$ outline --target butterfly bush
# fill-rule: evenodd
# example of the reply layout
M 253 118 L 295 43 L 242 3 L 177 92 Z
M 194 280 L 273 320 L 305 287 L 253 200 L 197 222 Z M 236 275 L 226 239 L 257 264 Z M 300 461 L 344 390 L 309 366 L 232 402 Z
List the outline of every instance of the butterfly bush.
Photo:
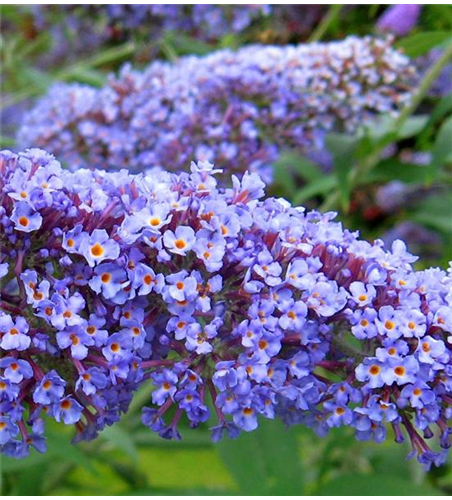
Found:
M 95 33 L 92 23 L 93 18 L 100 19 L 107 28 L 102 34 L 104 43 L 109 40 L 123 37 L 127 34 L 135 36 L 139 34 L 148 39 L 155 38 L 157 34 L 161 35 L 162 31 L 181 31 L 194 36 L 198 39 L 208 41 L 215 41 L 229 33 L 239 33 L 246 29 L 255 21 L 270 14 L 272 10 L 270 5 L 212 5 L 198 4 L 188 5 L 152 4 L 148 5 L 138 4 L 114 4 L 110 5 L 45 5 L 33 6 L 31 11 L 34 23 L 38 29 L 45 28 L 54 23 L 54 16 L 64 14 L 65 20 L 69 19 L 72 28 L 84 27 Z M 60 32 L 64 30 L 63 22 L 56 25 Z M 86 23 L 91 20 L 91 27 Z
M 150 167 L 160 167 L 173 171 L 183 169 L 194 158 L 215 162 L 230 174 L 234 172 L 257 171 L 269 179 L 269 166 L 278 156 L 281 147 L 293 147 L 305 152 L 322 147 L 324 136 L 331 130 L 346 130 L 350 132 L 367 123 L 378 113 L 397 112 L 409 99 L 413 69 L 405 56 L 391 47 L 391 40 L 349 37 L 345 41 L 291 46 L 248 46 L 237 51 L 221 50 L 204 57 L 187 56 L 174 63 L 154 62 L 145 71 L 135 71 L 128 65 L 102 89 L 79 84 L 56 84 L 25 118 L 17 140 L 23 147 L 36 146 L 45 148 L 73 167 L 128 168 L 137 171 Z
M 0 404 L 0 443 L 3 454 L 26 457 L 30 446 L 45 451 L 44 416 L 77 428 L 77 440 L 94 438 L 100 429 L 117 421 L 127 409 L 136 388 L 148 382 L 152 395 L 142 414 L 142 423 L 164 438 L 180 438 L 178 426 L 181 419 L 194 428 L 209 420 L 214 441 L 258 428 L 259 418 L 280 418 L 288 424 L 308 424 L 321 436 L 337 425 L 353 427 L 358 440 L 384 441 L 389 427 L 398 443 L 408 437 L 419 460 L 427 466 L 443 462 L 446 453 L 434 451 L 426 442 L 435 435 L 443 449 L 450 445 L 447 421 L 451 418 L 452 269 L 412 270 L 415 259 L 400 240 L 387 252 L 380 241 L 366 242 L 334 220 L 335 213 L 308 212 L 282 199 L 264 198 L 264 184 L 257 174 L 246 172 L 241 179 L 233 176 L 231 188 L 218 188 L 215 176 L 222 173 L 207 162 L 192 163 L 190 173 L 155 172 L 150 175 L 86 170 L 70 172 L 44 150 L 33 149 L 17 154 L 4 150 L 0 155 L 1 223 Z

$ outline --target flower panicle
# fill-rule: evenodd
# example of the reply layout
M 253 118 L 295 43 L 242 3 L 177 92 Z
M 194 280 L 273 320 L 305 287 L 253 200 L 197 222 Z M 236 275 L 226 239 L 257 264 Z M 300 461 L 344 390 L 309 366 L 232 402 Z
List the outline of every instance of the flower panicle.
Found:
M 30 447 L 45 451 L 44 415 L 77 428 L 77 439 L 93 439 L 101 429 L 116 422 L 127 409 L 135 390 L 146 382 L 152 385 L 150 399 L 143 411 L 142 423 L 164 438 L 178 438 L 181 419 L 194 428 L 212 421 L 212 440 L 254 430 L 262 418 L 280 418 L 288 424 L 305 424 L 324 436 L 332 426 L 354 427 L 357 439 L 384 441 L 390 428 L 398 442 L 408 437 L 418 458 L 426 467 L 443 461 L 446 453 L 434 451 L 428 442 L 434 435 L 442 448 L 450 446 L 452 317 L 451 269 L 415 271 L 412 266 L 416 259 L 399 239 L 387 251 L 381 241 L 366 242 L 334 220 L 334 213 L 308 212 L 281 199 L 265 198 L 265 185 L 255 172 L 233 178 L 232 188 L 218 187 L 215 176 L 221 173 L 208 162 L 193 163 L 190 173 L 131 174 L 127 171 L 64 170 L 53 156 L 36 148 L 17 154 L 7 151 L 0 152 L 1 297 L 0 328 L 0 442 L 2 453 L 22 458 Z

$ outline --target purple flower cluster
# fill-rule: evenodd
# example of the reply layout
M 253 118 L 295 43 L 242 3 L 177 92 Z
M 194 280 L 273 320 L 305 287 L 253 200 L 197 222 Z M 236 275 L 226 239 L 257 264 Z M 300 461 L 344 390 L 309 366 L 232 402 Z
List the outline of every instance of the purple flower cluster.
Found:
M 230 33 L 240 33 L 251 25 L 253 21 L 262 16 L 268 16 L 271 11 L 271 6 L 258 4 L 248 5 L 177 4 L 171 5 L 165 4 L 137 5 L 112 4 L 114 5 L 96 6 L 97 10 L 105 13 L 114 27 L 130 30 L 153 26 L 153 27 L 171 31 L 181 31 L 190 33 L 199 39 L 208 41 L 217 40 Z
M 397 112 L 410 98 L 409 88 L 413 71 L 407 58 L 391 47 L 391 40 L 349 37 L 345 41 L 291 46 L 248 46 L 237 51 L 221 50 L 204 57 L 191 56 L 182 58 L 175 63 L 154 62 L 143 72 L 135 71 L 128 65 L 101 90 L 78 84 L 56 84 L 25 118 L 17 140 L 24 147 L 37 146 L 45 148 L 73 167 L 94 167 L 112 169 L 127 167 L 135 171 L 155 167 L 179 171 L 194 158 L 215 162 L 229 173 L 248 170 L 266 174 L 282 147 L 293 147 L 305 152 L 322 147 L 324 136 L 330 131 L 353 131 L 379 113 Z
M 427 442 L 435 433 L 444 449 L 450 445 L 448 422 L 452 415 L 452 269 L 415 272 L 410 265 L 416 260 L 401 241 L 393 242 L 392 251 L 385 251 L 381 241 L 368 244 L 333 220 L 334 213 L 306 212 L 282 199 L 264 198 L 264 184 L 256 173 L 232 178 L 233 188 L 219 188 L 214 176 L 222 172 L 207 162 L 191 163 L 191 173 L 130 174 L 125 170 L 114 172 L 82 170 L 70 173 L 45 151 L 34 149 L 18 154 L 0 152 L 1 241 L 0 386 L 0 443 L 3 453 L 17 457 L 26 456 L 30 445 L 43 452 L 45 445 L 43 415 L 77 426 L 77 439 L 92 439 L 101 428 L 115 422 L 126 409 L 137 386 L 149 380 L 153 387 L 150 403 L 143 411 L 142 422 L 164 438 L 179 438 L 178 423 L 183 418 L 194 428 L 210 419 L 213 441 L 257 428 L 259 419 L 280 417 L 288 423 L 303 423 L 314 427 L 320 435 L 341 424 L 354 427 L 358 439 L 384 440 L 389 425 L 400 443 L 406 434 L 422 464 L 441 463 L 446 454 L 433 451 Z
M 379 31 L 392 33 L 400 37 L 406 35 L 411 32 L 413 28 L 417 25 L 420 14 L 423 6 L 419 4 L 399 4 L 389 6 L 378 20 L 376 26 Z

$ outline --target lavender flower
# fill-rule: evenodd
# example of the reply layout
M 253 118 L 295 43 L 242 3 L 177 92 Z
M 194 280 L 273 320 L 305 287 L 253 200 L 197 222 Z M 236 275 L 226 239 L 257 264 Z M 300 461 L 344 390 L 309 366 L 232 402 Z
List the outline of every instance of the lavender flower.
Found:
M 67 26 L 68 19 L 73 28 L 85 28 L 91 37 L 96 34 L 95 23 L 101 24 L 101 20 L 108 25 L 103 34 L 103 42 L 131 34 L 149 37 L 167 31 L 182 31 L 205 41 L 214 41 L 229 33 L 240 33 L 250 26 L 252 22 L 262 16 L 268 16 L 272 10 L 270 4 L 239 4 L 233 5 L 221 4 L 83 4 L 41 4 L 31 6 L 37 28 L 42 28 L 54 24 L 58 19 L 58 15 L 64 14 Z
M 441 447 L 449 447 L 452 379 L 450 368 L 452 349 L 452 269 L 415 272 L 411 264 L 417 259 L 408 253 L 403 242 L 397 240 L 388 252 L 381 241 L 366 243 L 334 221 L 334 213 L 306 212 L 281 199 L 264 198 L 264 185 L 256 173 L 233 178 L 232 189 L 217 188 L 212 164 L 192 164 L 191 173 L 156 173 L 152 175 L 84 170 L 64 171 L 51 155 L 36 149 L 17 154 L 0 152 L 2 260 L 9 264 L 1 294 L 0 328 L 2 356 L 0 364 L 0 444 L 2 453 L 23 458 L 31 445 L 41 452 L 46 448 L 42 414 L 77 428 L 77 440 L 94 438 L 99 430 L 118 421 L 139 385 L 151 378 L 155 387 L 143 412 L 142 423 L 165 439 L 179 439 L 178 423 L 184 414 L 194 429 L 209 418 L 212 405 L 217 421 L 212 430 L 212 440 L 254 430 L 262 418 L 281 418 L 289 424 L 305 423 L 324 436 L 330 427 L 349 426 L 355 429 L 357 439 L 385 440 L 387 423 L 399 443 L 407 435 L 420 462 L 426 467 L 445 461 L 445 452 L 436 452 L 425 441 L 436 435 Z M 36 231 L 22 232 L 12 219 L 18 204 L 26 203 L 43 219 Z M 49 172 L 60 181 L 50 193 L 34 179 Z M 96 244 L 105 249 L 105 261 L 87 260 L 86 255 Z M 19 181 L 29 195 L 24 202 L 10 196 Z M 220 246 L 214 265 L 200 253 L 199 240 L 205 252 Z M 140 218 L 144 210 L 165 222 L 153 225 Z
M 378 20 L 377 23 L 377 27 L 379 31 L 392 33 L 400 37 L 408 34 L 416 25 L 422 9 L 422 5 L 416 4 L 401 4 L 389 6 Z
M 36 145 L 47 148 L 73 167 L 94 167 L 115 169 L 121 166 L 140 171 L 150 167 L 158 167 L 177 171 L 196 158 L 213 161 L 230 172 L 258 171 L 269 178 L 269 168 L 283 147 L 292 147 L 306 152 L 322 148 L 324 136 L 331 130 L 354 131 L 361 125 L 369 122 L 376 114 L 397 112 L 410 98 L 409 88 L 413 71 L 407 58 L 391 47 L 391 40 L 349 37 L 345 41 L 281 47 L 271 46 L 249 46 L 236 51 L 222 50 L 204 57 L 188 56 L 175 63 L 154 62 L 142 73 L 127 66 L 101 90 L 78 84 L 56 84 L 26 117 L 18 136 L 19 143 L 25 147 Z

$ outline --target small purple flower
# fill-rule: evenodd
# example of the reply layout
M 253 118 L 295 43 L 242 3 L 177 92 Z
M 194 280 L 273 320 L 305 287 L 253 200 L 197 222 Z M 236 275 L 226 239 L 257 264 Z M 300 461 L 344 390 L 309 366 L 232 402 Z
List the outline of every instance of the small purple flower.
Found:
M 40 404 L 45 405 L 58 402 L 64 394 L 64 390 L 66 383 L 57 373 L 55 370 L 51 370 L 51 371 L 47 373 L 36 388 L 33 393 L 33 398 L 34 402 Z
M 62 420 L 66 425 L 74 424 L 80 420 L 83 408 L 74 398 L 70 397 L 66 397 L 59 402 L 54 405 L 54 416 L 56 421 L 59 422 Z
M 290 331 L 300 331 L 305 323 L 307 315 L 307 306 L 303 301 L 299 301 L 295 302 L 291 301 L 292 303 L 288 302 L 280 309 L 283 314 L 279 319 L 279 324 L 283 330 Z
M 71 354 L 74 359 L 83 360 L 88 354 L 88 347 L 94 345 L 94 339 L 89 335 L 80 327 L 70 327 L 65 330 L 58 332 L 56 336 L 58 345 L 62 349 L 70 348 Z
M 13 383 L 9 378 L 0 377 L 0 402 L 4 402 L 5 400 L 11 402 L 15 400 L 20 392 L 20 388 L 19 384 Z
M 168 397 L 172 399 L 177 390 L 176 385 L 178 381 L 178 376 L 172 371 L 165 368 L 162 372 L 153 374 L 152 377 L 154 383 L 158 388 L 152 392 L 152 400 L 154 404 L 161 405 L 166 401 Z
M 352 422 L 353 418 L 353 413 L 351 409 L 346 406 L 338 404 L 332 401 L 326 401 L 323 406 L 330 414 L 326 420 L 327 424 L 331 427 L 339 427 L 342 425 L 348 425 Z
M 104 345 L 108 337 L 108 330 L 101 330 L 107 321 L 103 318 L 99 317 L 95 314 L 91 314 L 88 320 L 86 325 L 84 326 L 86 334 L 90 336 L 94 340 L 94 344 L 96 347 L 100 347 Z
M 90 288 L 100 295 L 100 293 L 107 299 L 109 299 L 116 303 L 125 303 L 127 296 L 123 297 L 124 298 L 117 296 L 130 284 L 127 278 L 127 273 L 123 268 L 112 263 L 105 263 L 99 265 L 94 268 L 94 275 L 89 282 Z
M 249 407 L 245 407 L 233 413 L 233 420 L 236 425 L 241 429 L 247 432 L 250 432 L 254 430 L 258 427 L 258 422 L 256 413 L 254 409 Z
M 355 371 L 356 376 L 357 380 L 363 382 L 367 382 L 366 386 L 372 389 L 382 387 L 384 383 L 382 376 L 383 369 L 383 365 L 376 359 L 367 358 L 362 364 L 358 365 Z
M 393 307 L 389 306 L 382 306 L 378 312 L 378 317 L 375 321 L 378 331 L 381 335 L 386 336 L 391 339 L 395 339 L 399 338 L 403 334 L 400 330 L 399 325 L 397 311 L 395 311 Z
M 100 229 L 96 229 L 89 237 L 86 233 L 81 239 L 78 252 L 84 256 L 91 267 L 93 267 L 105 260 L 114 260 L 118 258 L 120 252 L 120 248 L 117 242 L 109 238 L 107 231 Z
M 419 361 L 423 363 L 432 364 L 441 359 L 446 352 L 446 346 L 442 340 L 437 340 L 430 336 L 426 336 L 419 340 L 419 344 L 418 346 L 417 353 Z M 450 355 L 446 354 L 444 361 L 448 361 Z
M 103 354 L 108 361 L 123 359 L 130 356 L 132 347 L 132 339 L 128 336 L 121 332 L 118 332 L 108 337 L 105 347 L 101 350 Z
M 67 298 L 66 298 L 60 294 L 53 294 L 52 299 L 54 306 L 53 310 L 49 318 L 52 325 L 56 328 L 61 330 L 66 327 L 70 327 L 83 325 L 85 321 L 79 313 L 84 309 L 86 304 L 84 299 L 80 293 L 76 292 L 75 294 Z
M 412 356 L 406 356 L 408 357 L 397 359 L 389 359 L 382 372 L 382 379 L 387 386 L 392 385 L 394 382 L 398 385 L 402 385 L 415 382 L 417 373 L 419 369 L 419 362 Z
M 382 342 L 384 347 L 380 347 L 376 349 L 376 355 L 377 359 L 383 363 L 387 362 L 390 359 L 399 359 L 407 355 L 409 351 L 409 347 L 407 343 L 403 340 L 399 340 L 395 341 L 391 339 L 386 339 Z
M 99 389 L 104 389 L 108 384 L 108 379 L 106 375 L 98 368 L 93 367 L 81 373 L 76 383 L 75 390 L 81 390 L 88 396 L 95 394 Z
M 12 350 L 16 349 L 22 351 L 27 350 L 31 343 L 31 338 L 27 334 L 29 330 L 29 326 L 25 318 L 18 316 L 14 323 L 10 315 L 0 316 L 0 333 L 3 335 L 0 343 L 0 347 L 5 350 Z
M 220 270 L 223 264 L 223 258 L 225 254 L 225 248 L 226 242 L 223 236 L 217 233 L 210 233 L 206 231 L 205 234 L 202 229 L 197 235 L 197 240 L 193 247 L 193 249 L 199 259 L 201 259 L 209 272 L 214 272 Z
M 23 202 L 19 202 L 15 204 L 13 212 L 11 216 L 11 220 L 15 223 L 15 228 L 16 230 L 29 233 L 30 232 L 38 230 L 42 224 L 42 217 L 40 213 L 34 211 L 28 203 Z
M 83 230 L 83 225 L 78 223 L 75 227 L 66 233 L 63 234 L 62 247 L 69 253 L 79 253 L 79 249 L 81 241 L 85 238 L 87 238 L 87 234 Z
M 164 246 L 171 252 L 180 255 L 185 256 L 193 247 L 195 243 L 196 239 L 194 230 L 190 227 L 184 226 L 178 226 L 174 232 L 170 230 L 165 231 L 163 238 Z
M 367 307 L 364 309 L 359 309 L 354 312 L 351 321 L 353 325 L 351 329 L 352 334 L 358 339 L 361 340 L 368 338 L 370 339 L 376 337 L 378 333 L 375 323 L 377 316 L 377 312 L 373 309 Z
M 357 304 L 362 307 L 366 306 L 371 303 L 375 299 L 376 295 L 376 291 L 374 285 L 366 285 L 361 282 L 352 282 L 349 288 L 352 295 L 352 299 Z
M 179 301 L 192 300 L 198 295 L 197 288 L 197 282 L 195 277 L 189 275 L 187 271 L 183 270 L 178 273 L 166 277 L 166 280 L 169 285 L 167 289 L 164 291 L 163 296 L 165 300 L 172 299 Z
M 33 375 L 33 371 L 29 362 L 25 360 L 11 357 L 6 357 L 1 359 L 0 360 L 0 368 L 4 368 L 4 377 L 8 379 L 12 382 L 18 384 L 24 379 L 30 379 Z
M 17 425 L 6 416 L 0 416 L 0 444 L 2 446 L 11 441 L 19 434 L 19 429 Z
M 147 295 L 154 290 L 158 293 L 160 293 L 164 285 L 164 278 L 162 274 L 155 274 L 152 268 L 144 264 L 138 263 L 135 269 L 133 280 L 133 287 L 137 289 L 139 296 L 143 295 Z
M 421 311 L 414 309 L 401 310 L 398 318 L 399 322 L 399 328 L 401 332 L 404 337 L 416 337 L 418 338 L 423 337 L 427 329 L 426 321 L 426 317 Z
M 279 263 L 273 261 L 273 257 L 268 250 L 266 251 L 262 251 L 258 254 L 257 258 L 257 262 L 253 268 L 254 272 L 260 276 L 268 285 L 273 286 L 279 285 L 282 281 L 280 277 L 282 269 Z
M 419 381 L 414 384 L 408 384 L 402 389 L 400 397 L 398 402 L 403 405 L 408 400 L 411 406 L 412 407 L 421 409 L 425 406 L 433 403 L 436 399 L 435 393 L 431 390 L 427 384 Z

